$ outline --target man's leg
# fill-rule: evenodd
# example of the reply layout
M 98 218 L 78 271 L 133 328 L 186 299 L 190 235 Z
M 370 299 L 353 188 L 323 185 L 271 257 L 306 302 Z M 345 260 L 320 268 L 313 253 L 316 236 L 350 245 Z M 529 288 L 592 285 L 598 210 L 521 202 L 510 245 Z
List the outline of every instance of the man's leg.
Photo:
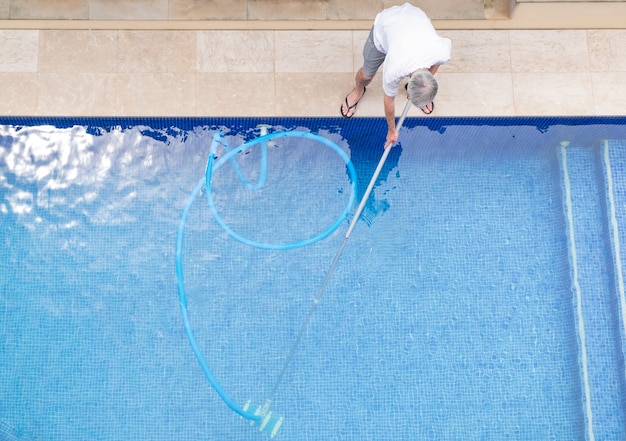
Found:
M 350 92 L 342 104 L 342 113 L 349 117 L 353 115 L 355 108 L 348 110 L 348 107 L 353 105 L 359 101 L 365 92 L 365 87 L 371 83 L 373 77 L 366 77 L 363 72 L 363 68 L 360 68 L 357 73 L 355 77 L 355 85 L 354 89 Z
M 356 105 L 363 96 L 365 92 L 365 87 L 369 85 L 377 71 L 384 61 L 386 55 L 376 49 L 373 37 L 373 27 L 363 47 L 363 56 L 364 62 L 363 67 L 358 70 L 355 79 L 355 85 L 352 91 L 346 97 L 341 106 L 341 114 L 347 118 L 352 117 L 356 111 Z

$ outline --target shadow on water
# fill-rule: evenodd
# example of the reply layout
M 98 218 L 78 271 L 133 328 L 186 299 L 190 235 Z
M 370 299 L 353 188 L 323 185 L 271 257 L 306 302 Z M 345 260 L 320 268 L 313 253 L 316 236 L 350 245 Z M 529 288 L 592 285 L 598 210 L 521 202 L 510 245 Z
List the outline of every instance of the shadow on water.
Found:
M 357 174 L 357 191 L 356 204 L 361 201 L 379 162 L 383 153 L 383 148 L 386 138 L 387 129 L 385 120 L 381 118 L 368 120 L 364 125 L 362 120 L 359 124 L 347 124 L 341 134 L 350 146 L 350 156 Z M 401 141 L 391 150 L 375 183 L 373 190 L 361 215 L 361 219 L 371 226 L 376 216 L 380 216 L 390 208 L 389 202 L 383 197 L 377 196 L 375 190 L 388 179 L 390 173 L 397 167 L 402 151 Z M 372 140 L 380 140 L 378 143 Z

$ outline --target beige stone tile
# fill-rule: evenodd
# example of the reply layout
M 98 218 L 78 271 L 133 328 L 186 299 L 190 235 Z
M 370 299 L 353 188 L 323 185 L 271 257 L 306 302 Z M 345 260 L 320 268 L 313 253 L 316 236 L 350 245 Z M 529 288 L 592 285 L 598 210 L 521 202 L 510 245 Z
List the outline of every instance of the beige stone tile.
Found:
M 496 30 L 475 30 L 471 31 L 459 30 L 447 30 L 439 34 L 452 40 L 451 60 L 441 70 L 450 73 L 493 73 L 498 72 L 511 73 L 511 63 L 508 31 Z
M 174 20 L 207 20 L 211 19 L 228 20 L 245 20 L 247 17 L 247 0 L 169 0 L 169 19 Z
M 344 73 L 339 74 L 333 73 L 280 73 L 275 76 L 276 115 L 281 116 L 339 116 L 341 103 L 345 95 L 352 88 L 354 80 L 352 74 Z
M 10 17 L 13 19 L 88 19 L 89 4 L 89 0 L 11 0 Z
M 624 80 L 624 73 L 618 72 L 604 72 L 600 73 L 591 73 L 593 89 L 594 110 L 596 115 L 624 115 L 626 107 L 626 83 Z
M 590 73 L 513 73 L 513 80 L 515 107 L 517 115 L 593 115 L 593 99 Z
M 195 31 L 163 31 L 141 30 L 129 30 L 127 31 L 119 31 L 118 40 L 117 68 L 119 73 L 133 73 L 148 72 L 152 73 L 163 72 L 195 72 L 196 40 Z
M 275 107 L 275 92 L 274 75 L 270 73 L 197 73 L 196 78 L 196 113 L 200 116 L 273 116 Z
M 36 73 L 0 73 L 0 95 L 2 98 L 0 101 L 0 115 L 35 115 L 37 108 L 37 98 L 38 79 Z
M 0 19 L 8 19 L 10 16 L 10 0 L 0 0 Z
M 485 19 L 484 0 L 465 0 L 461 1 L 457 0 L 411 0 L 407 2 L 417 6 L 424 10 L 431 19 Z M 385 8 L 404 3 L 402 0 L 383 0 L 383 7 Z
M 515 114 L 511 73 L 454 73 L 438 72 L 436 76 L 439 84 L 439 91 L 435 101 L 435 109 L 434 116 L 510 116 Z
M 274 31 L 197 31 L 196 68 L 198 72 L 274 72 Z
M 595 72 L 609 71 L 620 72 L 626 72 L 626 28 L 620 30 L 588 30 L 587 32 L 591 64 L 591 70 Z M 626 27 L 626 19 L 623 24 Z
M 107 20 L 111 19 L 122 20 L 166 20 L 168 17 L 168 0 L 89 0 L 89 19 L 94 20 Z
M 39 51 L 39 72 L 107 73 L 112 73 L 116 71 L 117 36 L 117 31 L 103 31 L 97 30 L 93 31 L 77 30 L 41 30 L 40 34 Z
M 195 116 L 195 75 L 191 73 L 137 73 L 135 74 L 117 74 L 116 79 L 116 114 L 122 116 Z
M 326 0 L 250 0 L 247 2 L 248 10 L 248 19 L 253 20 L 324 20 L 326 17 Z
M 585 72 L 589 70 L 589 59 L 586 41 L 586 35 L 584 30 L 509 30 L 512 70 L 514 72 Z
M 39 35 L 40 31 L 36 30 L 0 30 L 0 72 L 36 72 L 38 68 L 38 53 Z
M 89 116 L 108 115 L 114 115 L 115 109 L 115 74 L 109 73 L 39 73 L 37 115 L 78 116 L 85 115 Z
M 363 53 L 362 55 L 364 45 L 369 35 L 370 31 L 352 31 L 352 40 L 353 62 L 353 71 L 356 73 L 363 65 Z
M 383 9 L 383 0 L 327 0 L 327 19 L 350 20 L 374 20 L 375 16 Z
M 275 31 L 275 72 L 353 72 L 352 36 L 350 31 Z

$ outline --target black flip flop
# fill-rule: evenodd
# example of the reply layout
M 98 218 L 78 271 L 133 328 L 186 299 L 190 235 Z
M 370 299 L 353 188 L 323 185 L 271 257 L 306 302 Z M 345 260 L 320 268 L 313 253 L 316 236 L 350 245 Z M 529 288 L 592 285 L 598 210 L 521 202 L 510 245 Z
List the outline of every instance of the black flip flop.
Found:
M 363 93 L 361 96 L 354 104 L 350 105 L 349 106 L 348 97 L 351 92 L 347 95 L 346 94 L 345 101 L 346 111 L 344 114 L 343 107 L 344 106 L 340 106 L 340 113 L 342 117 L 348 119 L 354 116 L 356 112 L 356 108 L 358 104 L 363 97 L 367 89 L 365 87 Z M 355 109 L 352 115 L 348 115 L 351 109 Z
M 432 113 L 434 110 L 434 102 L 432 102 L 428 104 L 423 108 L 421 109 L 423 113 L 428 115 Z M 429 104 L 433 106 L 432 107 L 430 111 L 426 110 L 425 110 L 428 106 Z

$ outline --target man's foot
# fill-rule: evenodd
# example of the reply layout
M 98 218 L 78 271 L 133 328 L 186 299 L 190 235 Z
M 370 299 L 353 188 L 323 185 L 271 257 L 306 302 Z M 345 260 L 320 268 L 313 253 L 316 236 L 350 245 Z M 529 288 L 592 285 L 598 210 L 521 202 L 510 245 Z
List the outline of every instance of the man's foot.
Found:
M 346 96 L 343 104 L 341 105 L 340 110 L 341 115 L 345 118 L 351 118 L 355 114 L 357 106 L 360 100 L 366 92 L 366 88 L 364 87 L 362 92 L 359 97 L 356 88 Z M 353 104 L 349 104 L 352 98 L 354 100 Z
M 430 103 L 425 106 L 425 107 L 421 109 L 423 113 L 427 114 L 427 115 L 432 113 L 434 110 L 434 102 L 430 102 Z

